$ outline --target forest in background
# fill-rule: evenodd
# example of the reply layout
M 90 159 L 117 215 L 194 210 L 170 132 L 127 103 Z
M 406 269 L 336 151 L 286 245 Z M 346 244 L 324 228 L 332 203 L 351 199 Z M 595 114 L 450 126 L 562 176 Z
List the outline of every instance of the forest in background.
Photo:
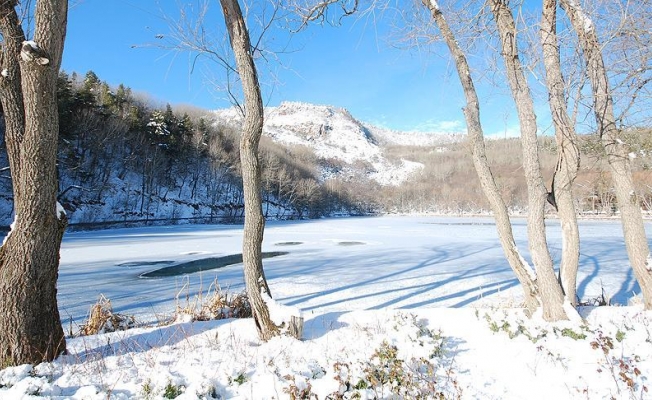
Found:
M 238 134 L 233 128 L 217 126 L 210 121 L 210 112 L 189 107 L 179 107 L 176 111 L 169 105 L 157 109 L 144 95 L 135 95 L 123 85 L 113 88 L 89 71 L 83 78 L 61 72 L 58 83 L 60 130 L 58 156 L 59 192 L 58 199 L 68 213 L 72 223 L 87 223 L 190 219 L 201 222 L 237 220 L 243 216 L 242 189 L 238 148 Z M 359 214 L 362 210 L 335 181 L 323 185 L 317 181 L 314 162 L 306 152 L 294 151 L 264 139 L 261 148 L 261 160 L 264 166 L 265 212 L 271 218 L 312 218 L 340 213 Z M 10 171 L 4 169 L 0 195 L 5 202 L 11 203 Z M 0 143 L 3 163 L 7 164 L 4 134 Z M 4 215 L 3 222 L 7 225 L 11 215 Z
M 187 106 L 159 106 L 143 95 L 135 94 L 126 86 L 111 87 L 90 71 L 83 76 L 61 72 L 58 81 L 60 128 L 58 156 L 59 201 L 67 211 L 72 223 L 85 224 L 161 221 L 236 222 L 244 215 L 237 128 L 216 123 L 209 111 Z M 490 209 L 482 192 L 465 141 L 434 146 L 385 144 L 383 148 L 386 157 L 397 162 L 402 159 L 420 163 L 424 166 L 401 185 L 382 185 L 360 174 L 322 177 L 321 168 L 335 169 L 346 167 L 344 162 L 332 159 L 320 159 L 310 147 L 282 145 L 262 136 L 260 157 L 263 168 L 264 203 L 263 210 L 268 218 L 283 219 L 317 218 L 326 216 L 395 213 L 484 214 Z M 580 214 L 612 215 L 618 211 L 603 151 L 595 136 L 581 136 L 582 164 L 574 189 Z M 487 140 L 488 157 L 506 203 L 514 214 L 527 211 L 527 193 L 521 165 L 520 138 Z M 652 211 L 652 134 L 641 129 L 628 132 L 626 142 L 630 144 L 637 192 L 644 211 Z M 1 226 L 11 223 L 12 194 L 3 133 L 0 142 L 0 202 L 4 203 Z M 556 162 L 556 145 L 553 137 L 541 136 L 540 147 L 543 171 L 549 185 Z
M 381 209 L 391 212 L 442 212 L 462 214 L 486 213 L 489 208 L 486 198 L 482 192 L 466 143 L 461 142 L 437 148 L 410 146 L 392 146 L 386 149 L 390 156 L 407 158 L 425 165 L 423 171 L 401 187 L 388 187 L 380 190 L 383 194 L 376 199 Z M 573 190 L 576 197 L 576 206 L 580 215 L 599 215 L 610 216 L 617 212 L 617 206 L 605 155 L 598 138 L 593 135 L 580 135 L 581 165 Z M 527 212 L 527 190 L 522 168 L 521 138 L 486 140 L 487 154 L 494 176 L 509 209 L 514 214 Z M 648 130 L 633 130 L 627 134 L 627 141 L 630 145 L 634 179 L 643 212 L 652 212 L 652 136 Z M 554 137 L 542 136 L 538 140 L 543 174 L 549 189 L 558 154 Z M 554 209 L 549 206 L 548 211 L 553 213 Z

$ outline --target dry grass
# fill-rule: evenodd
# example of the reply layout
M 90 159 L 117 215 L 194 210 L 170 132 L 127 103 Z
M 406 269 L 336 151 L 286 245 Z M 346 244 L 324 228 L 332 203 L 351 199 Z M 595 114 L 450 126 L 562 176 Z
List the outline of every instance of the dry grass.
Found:
M 167 325 L 176 321 L 203 321 L 236 318 L 248 318 L 252 317 L 251 305 L 245 292 L 233 293 L 221 288 L 216 279 L 209 287 L 205 294 L 200 287 L 199 293 L 191 300 L 189 290 L 189 284 L 187 280 L 176 296 L 177 300 L 176 310 L 171 318 L 159 318 L 159 326 Z M 135 327 L 136 323 L 134 316 L 127 315 L 113 312 L 111 301 L 101 294 L 97 302 L 91 306 L 88 319 L 82 325 L 77 336 L 86 336 L 125 330 Z M 185 306 L 181 305 L 179 298 L 185 291 L 186 297 Z
M 251 305 L 245 292 L 235 293 L 231 293 L 226 289 L 221 288 L 216 278 L 208 289 L 205 295 L 201 289 L 191 302 L 188 292 L 189 286 L 187 281 L 177 295 L 177 307 L 174 320 L 185 319 L 189 319 L 196 321 L 218 320 L 232 318 L 250 318 L 252 315 Z M 179 299 L 179 295 L 186 290 L 186 306 L 181 306 Z
M 88 320 L 82 325 L 78 335 L 81 336 L 95 335 L 99 333 L 104 333 L 113 332 L 119 330 L 126 330 L 135 326 L 135 320 L 134 316 L 125 315 L 113 312 L 111 301 L 101 294 L 98 302 L 91 307 Z

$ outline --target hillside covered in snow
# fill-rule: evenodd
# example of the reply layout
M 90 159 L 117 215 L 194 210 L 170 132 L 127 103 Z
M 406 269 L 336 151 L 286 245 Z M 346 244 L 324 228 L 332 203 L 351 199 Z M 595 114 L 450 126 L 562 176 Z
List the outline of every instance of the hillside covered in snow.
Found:
M 58 200 L 67 211 L 72 224 L 92 224 L 171 221 L 211 222 L 239 221 L 243 214 L 243 205 L 238 146 L 241 116 L 236 108 L 214 111 L 188 108 L 154 107 L 121 85 L 114 90 L 90 71 L 83 77 L 62 73 L 59 80 L 60 132 L 58 163 L 60 187 Z M 300 103 L 285 103 L 266 110 L 265 137 L 260 146 L 260 157 L 263 170 L 264 210 L 267 217 L 272 219 L 309 218 L 337 215 L 357 215 L 381 211 L 384 206 L 368 195 L 385 186 L 398 187 L 419 175 L 425 166 L 400 155 L 389 155 L 385 144 L 400 142 L 406 136 L 366 126 L 344 109 Z M 8 167 L 0 170 L 0 226 L 8 226 L 13 218 L 11 179 Z M 3 129 L 0 124 L 0 167 L 8 165 Z
M 352 179 L 368 178 L 382 185 L 400 185 L 423 168 L 423 164 L 399 157 L 388 157 L 384 149 L 387 144 L 418 146 L 435 146 L 462 138 L 432 134 L 397 132 L 371 126 L 356 119 L 345 109 L 330 106 L 293 102 L 285 102 L 276 107 L 268 107 L 265 111 L 264 135 L 276 142 L 290 147 L 301 146 L 311 149 L 319 159 L 321 179 L 326 180 L 333 177 Z M 242 115 L 238 107 L 215 111 L 217 123 L 238 127 L 242 120 Z

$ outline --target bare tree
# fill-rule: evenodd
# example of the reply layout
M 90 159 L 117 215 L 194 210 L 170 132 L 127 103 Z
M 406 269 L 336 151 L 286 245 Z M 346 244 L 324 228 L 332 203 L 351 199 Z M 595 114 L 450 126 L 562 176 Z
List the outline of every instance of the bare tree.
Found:
M 606 152 L 622 222 L 626 246 L 631 264 L 642 292 L 646 309 L 652 309 L 652 263 L 649 246 L 647 241 L 640 207 L 633 183 L 628 147 L 620 137 L 620 133 L 615 116 L 612 94 L 599 40 L 592 20 L 583 10 L 576 0 L 561 0 L 560 3 L 578 36 L 586 64 L 587 73 L 591 84 L 593 96 L 593 106 L 597 127 L 597 131 Z
M 479 113 L 479 103 L 465 55 L 458 44 L 455 36 L 444 17 L 436 0 L 421 0 L 430 11 L 433 19 L 439 28 L 453 56 L 459 77 L 465 93 L 467 106 L 464 110 L 474 164 L 484 192 L 496 217 L 500 240 L 509 263 L 523 286 L 525 294 L 525 305 L 530 311 L 542 305 L 544 318 L 548 320 L 567 319 L 563 305 L 564 301 L 564 294 L 555 274 L 552 260 L 547 244 L 545 230 L 545 206 L 548 195 L 541 172 L 538 151 L 536 119 L 533 102 L 521 63 L 516 42 L 516 30 L 513 16 L 506 2 L 495 0 L 490 1 L 499 30 L 502 47 L 502 54 L 506 65 L 508 80 L 521 122 L 523 161 L 528 191 L 528 234 L 530 250 L 536 274 L 520 255 L 514 241 L 507 209 L 487 162 Z M 324 9 L 336 2 L 343 6 L 348 2 L 321 1 L 309 8 L 310 13 L 306 14 L 306 20 L 324 19 Z
M 524 290 L 524 304 L 531 313 L 540 305 L 538 291 L 535 274 L 520 254 L 515 243 L 511 224 L 507 208 L 494 179 L 488 163 L 485 149 L 484 136 L 480 120 L 480 110 L 479 101 L 471 75 L 471 71 L 464 52 L 459 45 L 448 23 L 436 1 L 432 0 L 422 0 L 424 5 L 430 10 L 433 19 L 437 25 L 453 57 L 456 66 L 459 79 L 465 93 L 466 103 L 464 110 L 473 162 L 484 192 L 489 202 L 495 218 L 500 241 L 508 261 Z
M 523 149 L 523 163 L 528 191 L 528 236 L 530 252 L 537 274 L 538 285 L 542 303 L 544 318 L 548 320 L 556 320 L 568 318 L 563 308 L 564 296 L 555 274 L 552 259 L 548 248 L 545 230 L 545 203 L 548 195 L 541 172 L 538 150 L 536 117 L 533 100 L 524 70 L 519 58 L 519 52 L 517 42 L 517 31 L 512 12 L 508 4 L 508 0 L 491 0 L 491 9 L 498 29 L 507 78 L 515 104 L 520 124 L 521 142 Z
M 263 103 L 256 69 L 252 54 L 252 49 L 247 28 L 237 0 L 220 0 L 231 44 L 235 57 L 245 99 L 244 108 L 244 120 L 240 142 L 240 153 L 242 168 L 245 209 L 245 217 L 243 239 L 243 260 L 246 287 L 258 333 L 262 340 L 268 340 L 280 333 L 279 329 L 270 318 L 268 306 L 263 299 L 262 293 L 272 297 L 264 274 L 261 249 L 265 223 L 262 208 L 261 170 L 258 155 L 258 148 L 263 126 Z
M 652 0 L 624 1 L 597 0 L 582 2 L 575 0 L 589 19 L 599 41 L 604 66 L 609 77 L 609 91 L 612 98 L 616 124 L 620 128 L 650 126 L 649 104 L 652 94 L 652 19 L 648 17 L 652 11 Z M 572 52 L 574 64 L 578 66 L 577 79 L 590 80 L 586 73 L 585 60 L 581 52 Z M 583 111 L 588 111 L 595 122 L 591 98 L 584 99 L 584 93 L 579 93 L 579 100 L 584 104 Z M 572 41 L 571 45 L 582 49 L 571 23 L 567 30 Z
M 577 176 L 580 163 L 580 153 L 574 126 L 567 109 L 565 89 L 565 83 L 562 75 L 559 46 L 556 32 L 557 20 L 557 0 L 544 0 L 541 22 L 541 38 L 543 54 L 543 62 L 546 73 L 546 84 L 549 92 L 548 101 L 554 126 L 558 157 L 557 164 L 553 178 L 552 190 L 549 196 L 559 215 L 562 231 L 562 256 L 560 268 L 560 280 L 566 299 L 574 305 L 576 304 L 576 284 L 579 261 L 580 240 L 572 186 Z
M 484 191 L 494 211 L 504 251 L 526 294 L 526 305 L 530 308 L 542 305 L 544 318 L 551 320 L 566 319 L 567 315 L 563 307 L 564 293 L 556 278 L 545 234 L 544 208 L 547 197 L 554 203 L 554 196 L 550 196 L 544 185 L 539 158 L 536 117 L 532 97 L 519 55 L 515 22 L 507 2 L 496 0 L 490 2 L 492 13 L 496 22 L 501 44 L 501 52 L 506 68 L 507 79 L 516 105 L 521 126 L 523 161 L 528 192 L 528 235 L 531 254 L 536 274 L 526 265 L 513 242 L 510 223 L 505 205 L 487 164 L 479 115 L 479 106 L 466 58 L 436 1 L 422 0 L 423 4 L 428 8 L 451 52 L 466 96 L 467 106 L 464 111 L 475 166 Z M 576 173 L 579 154 L 574 143 L 567 143 L 574 138 L 565 130 L 566 138 L 560 137 L 567 149 L 559 154 L 557 173 L 560 177 L 555 180 L 555 192 L 560 192 L 560 212 L 564 217 L 564 230 L 571 232 L 570 237 L 564 237 L 564 262 L 562 282 L 569 288 L 566 294 L 571 302 L 575 302 L 575 283 L 579 254 L 579 238 L 572 195 L 570 191 L 570 185 Z M 551 102 L 555 112 L 565 112 L 565 108 L 557 108 L 557 103 Z M 564 100 L 562 80 L 561 95 L 553 100 L 560 101 Z M 569 159 L 574 170 L 567 165 Z
M 231 103 L 236 106 L 244 118 L 239 148 L 243 187 L 244 209 L 243 257 L 245 282 L 255 321 L 261 339 L 267 340 L 279 334 L 281 329 L 271 321 L 264 295 L 271 297 L 271 293 L 264 274 L 261 249 L 265 224 L 262 206 L 261 164 L 259 158 L 259 143 L 262 132 L 264 113 L 258 72 L 253 57 L 275 57 L 275 53 L 265 50 L 263 44 L 265 34 L 279 18 L 277 2 L 254 2 L 255 8 L 260 14 L 255 17 L 260 23 L 257 38 L 252 41 L 243 13 L 237 0 L 219 0 L 228 32 L 229 44 L 225 44 L 226 35 L 221 32 L 212 36 L 207 23 L 210 0 L 200 0 L 192 11 L 182 8 L 177 19 L 163 15 L 170 29 L 170 34 L 157 36 L 159 42 L 156 47 L 179 52 L 188 52 L 193 56 L 192 72 L 201 56 L 222 67 L 225 76 L 209 81 L 209 85 L 226 92 Z M 211 153 L 222 152 L 221 143 L 211 143 Z M 212 193 L 213 198 L 228 197 L 225 193 Z M 214 191 L 220 187 L 213 182 L 209 190 Z M 252 12 L 252 8 L 245 7 L 244 12 Z M 238 80 L 241 84 L 241 91 L 236 84 Z M 236 62 L 232 61 L 231 51 Z
M 53 359 L 65 350 L 65 341 L 56 300 L 60 245 L 67 222 L 64 212 L 57 207 L 56 198 L 57 187 L 56 160 L 58 133 L 58 117 L 56 95 L 56 85 L 66 30 L 68 0 L 40 0 L 36 3 L 34 19 L 34 36 L 32 41 L 26 41 L 16 9 L 20 5 L 17 0 L 0 1 L 0 30 L 3 40 L 0 61 L 0 100 L 5 113 L 7 146 L 13 185 L 15 209 L 15 220 L 10 234 L 0 249 L 0 302 L 3 310 L 0 316 L 0 357 L 4 363 L 18 364 L 39 362 Z

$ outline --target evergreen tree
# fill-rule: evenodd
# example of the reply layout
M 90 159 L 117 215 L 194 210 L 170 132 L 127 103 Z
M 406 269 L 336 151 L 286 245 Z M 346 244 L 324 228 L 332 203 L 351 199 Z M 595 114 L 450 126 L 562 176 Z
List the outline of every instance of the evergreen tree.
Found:
M 126 87 L 121 83 L 116 90 L 115 99 L 115 106 L 117 110 L 121 113 L 125 112 L 126 105 L 132 101 L 131 94 L 131 88 Z
M 90 70 L 86 73 L 85 78 L 83 84 L 83 88 L 86 90 L 93 91 L 93 89 L 97 87 L 100 83 L 100 81 L 97 75 L 91 70 Z
M 70 138 L 72 134 L 74 109 L 75 105 L 75 95 L 71 80 L 67 73 L 61 71 L 58 76 L 57 83 L 57 96 L 59 119 L 59 133 L 64 138 Z
M 112 92 L 109 86 L 106 82 L 100 82 L 98 89 L 98 101 L 99 105 L 112 112 L 115 108 L 116 101 L 115 100 L 115 96 Z

